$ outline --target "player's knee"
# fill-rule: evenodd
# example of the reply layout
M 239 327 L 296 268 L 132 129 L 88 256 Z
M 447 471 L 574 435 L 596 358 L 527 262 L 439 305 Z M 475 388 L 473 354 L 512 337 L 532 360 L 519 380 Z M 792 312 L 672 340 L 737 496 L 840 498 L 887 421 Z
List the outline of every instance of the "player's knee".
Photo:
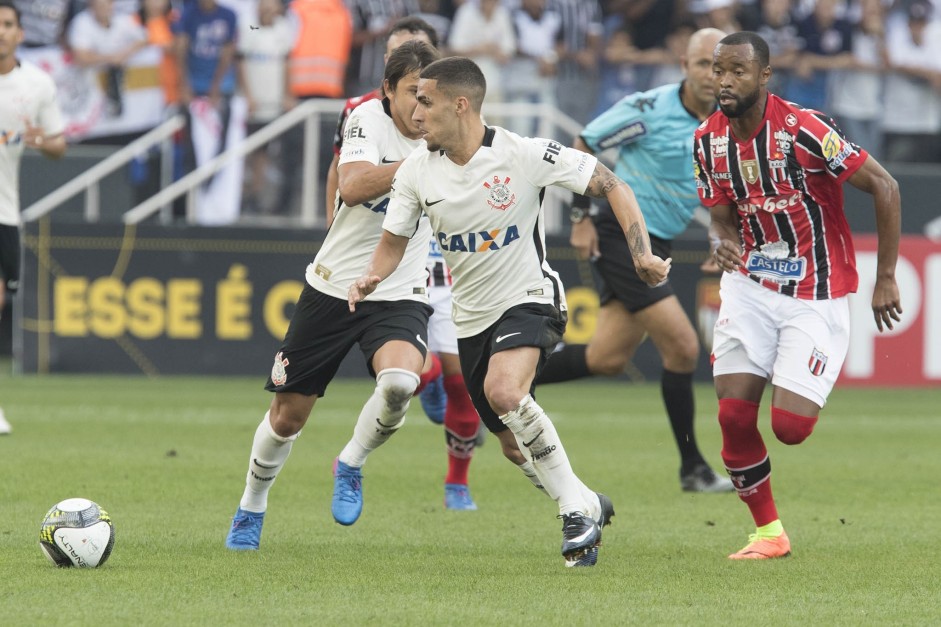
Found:
M 664 369 L 682 373 L 695 371 L 698 362 L 700 349 L 697 337 L 693 334 L 688 336 L 684 334 L 675 338 L 668 338 L 668 341 L 664 342 L 660 351 Z
M 724 434 L 742 434 L 757 431 L 758 411 L 758 404 L 753 402 L 739 399 L 728 398 L 719 400 L 719 406 L 718 421 Z
M 619 353 L 609 353 L 607 354 L 593 354 L 589 361 L 588 366 L 592 375 L 615 376 L 622 374 L 627 366 L 629 361 L 630 355 Z
M 407 370 L 396 368 L 387 368 L 377 374 L 377 390 L 385 401 L 389 410 L 393 412 L 404 412 L 420 381 L 419 376 Z
M 494 412 L 501 416 L 517 408 L 524 397 L 528 394 L 528 390 L 520 390 L 514 385 L 502 380 L 492 379 L 488 377 L 484 386 L 484 393 L 487 400 Z
M 785 444 L 792 445 L 799 444 L 808 438 L 812 433 L 818 418 L 798 415 L 776 407 L 772 407 L 771 414 L 771 421 L 772 429 L 778 440 Z

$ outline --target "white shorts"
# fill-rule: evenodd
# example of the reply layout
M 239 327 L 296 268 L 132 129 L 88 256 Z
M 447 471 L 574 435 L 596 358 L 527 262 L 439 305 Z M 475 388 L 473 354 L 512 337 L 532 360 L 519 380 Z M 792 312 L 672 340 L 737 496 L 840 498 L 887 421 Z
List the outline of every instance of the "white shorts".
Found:
M 428 286 L 429 303 L 435 311 L 428 322 L 429 350 L 436 353 L 458 354 L 458 348 L 456 328 L 452 320 L 452 298 L 450 286 Z
M 723 275 L 720 289 L 721 305 L 714 331 L 713 352 L 713 375 L 748 373 L 771 378 L 772 384 L 796 393 L 823 407 L 838 377 L 848 350 L 850 322 L 849 306 L 847 297 L 817 301 L 803 300 L 774 292 L 737 273 Z

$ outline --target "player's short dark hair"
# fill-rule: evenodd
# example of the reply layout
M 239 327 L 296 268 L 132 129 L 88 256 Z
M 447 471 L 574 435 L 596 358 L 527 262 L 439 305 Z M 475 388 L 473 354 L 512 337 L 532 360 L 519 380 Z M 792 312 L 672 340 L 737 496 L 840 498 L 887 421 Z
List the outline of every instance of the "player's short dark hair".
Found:
M 384 80 L 388 81 L 390 90 L 394 91 L 399 81 L 406 76 L 414 72 L 418 71 L 431 64 L 440 58 L 440 54 L 437 49 L 420 40 L 410 40 L 401 45 L 392 52 L 387 60 L 384 72 Z
M 398 19 L 390 28 L 389 35 L 404 31 L 414 34 L 423 32 L 427 35 L 430 42 L 433 47 L 438 48 L 439 44 L 438 35 L 434 27 L 424 20 L 420 18 L 412 16 L 409 16 Z
M 770 51 L 767 43 L 761 36 L 754 32 L 748 31 L 740 31 L 727 36 L 719 41 L 719 45 L 728 45 L 732 46 L 743 45 L 750 45 L 753 50 L 755 58 L 761 68 L 769 67 L 770 63 Z
M 19 9 L 15 5 L 13 0 L 0 0 L 0 8 L 8 8 L 13 10 L 17 26 L 22 27 L 21 17 L 21 13 Z
M 422 70 L 420 78 L 437 81 L 437 89 L 452 97 L 463 96 L 467 98 L 473 110 L 480 112 L 486 92 L 486 81 L 484 75 L 477 64 L 469 58 L 463 57 L 448 57 L 434 62 Z

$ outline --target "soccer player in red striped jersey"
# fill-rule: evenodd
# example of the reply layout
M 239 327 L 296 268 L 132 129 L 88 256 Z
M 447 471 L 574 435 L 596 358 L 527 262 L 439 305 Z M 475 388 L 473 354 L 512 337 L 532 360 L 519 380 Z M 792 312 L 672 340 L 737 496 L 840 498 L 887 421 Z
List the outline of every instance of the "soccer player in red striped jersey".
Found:
M 724 273 L 721 284 L 721 308 L 715 327 L 712 360 L 723 441 L 722 457 L 742 501 L 748 506 L 757 528 L 746 547 L 728 557 L 732 559 L 766 559 L 790 555 L 790 542 L 777 513 L 771 489 L 769 457 L 757 425 L 759 403 L 769 379 L 772 385 L 771 427 L 779 441 L 791 445 L 804 441 L 811 433 L 842 366 L 849 343 L 848 294 L 856 291 L 858 283 L 852 239 L 844 213 L 842 186 L 844 181 L 873 196 L 879 242 L 876 280 L 871 305 L 878 330 L 892 329 L 902 310 L 895 274 L 900 236 L 900 197 L 897 183 L 873 157 L 847 139 L 827 115 L 785 101 L 765 89 L 772 74 L 767 43 L 754 32 L 738 32 L 722 39 L 714 51 L 713 73 L 720 110 L 705 121 L 695 132 L 694 165 L 701 202 L 710 209 L 713 256 Z

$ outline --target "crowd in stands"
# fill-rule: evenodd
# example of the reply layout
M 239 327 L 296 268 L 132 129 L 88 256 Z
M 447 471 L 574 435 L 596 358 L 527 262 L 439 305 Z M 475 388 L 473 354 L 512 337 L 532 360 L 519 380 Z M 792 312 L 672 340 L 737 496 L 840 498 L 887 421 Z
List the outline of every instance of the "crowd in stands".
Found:
M 391 24 L 403 16 L 419 16 L 437 28 L 445 53 L 472 57 L 482 68 L 488 81 L 488 99 L 495 102 L 546 102 L 583 124 L 627 94 L 679 79 L 678 57 L 691 33 L 703 26 L 759 32 L 771 45 L 774 74 L 771 92 L 832 115 L 848 135 L 884 161 L 941 163 L 941 0 L 17 0 L 26 36 L 19 54 L 54 74 L 71 142 L 121 144 L 159 124 L 169 113 L 181 110 L 195 116 L 194 101 L 206 101 L 217 125 L 242 124 L 243 134 L 223 137 L 222 145 L 264 125 L 306 98 L 344 98 L 368 92 L 381 83 L 385 37 Z M 246 173 L 252 203 L 284 205 L 297 183 L 284 180 L 284 195 L 261 203 L 271 170 L 270 150 L 248 161 Z M 527 120 L 511 120 L 504 125 L 526 136 L 536 130 Z M 328 163 L 333 120 L 323 120 L 324 156 Z M 280 151 L 296 159 L 298 138 L 286 137 Z M 180 162 L 188 169 L 200 161 L 191 145 Z

